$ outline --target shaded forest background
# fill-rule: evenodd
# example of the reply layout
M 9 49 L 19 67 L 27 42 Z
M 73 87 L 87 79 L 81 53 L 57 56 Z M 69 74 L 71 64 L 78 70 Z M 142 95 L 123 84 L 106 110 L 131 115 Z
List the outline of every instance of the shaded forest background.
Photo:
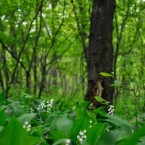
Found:
M 88 48 L 89 42 L 90 21 L 90 17 L 92 9 L 92 1 L 88 0 L 79 0 L 81 1 L 71 0 L 68 1 L 64 0 L 32 0 L 34 1 L 16 0 L 13 2 L 9 0 L 1 0 L 0 5 L 1 8 L 0 15 L 0 91 L 5 93 L 7 97 L 14 96 L 18 98 L 25 94 L 29 94 L 39 98 L 45 97 L 64 98 L 74 100 L 83 100 L 87 88 L 87 75 L 85 53 Z M 145 2 L 142 0 L 118 0 L 114 17 L 113 25 L 114 29 L 113 35 L 114 53 L 114 73 L 113 71 L 114 83 L 112 86 L 116 89 L 113 97 L 117 100 L 116 109 L 120 115 L 128 113 L 130 118 L 136 113 L 145 109 L 145 38 L 144 40 L 145 32 L 144 18 L 145 12 Z

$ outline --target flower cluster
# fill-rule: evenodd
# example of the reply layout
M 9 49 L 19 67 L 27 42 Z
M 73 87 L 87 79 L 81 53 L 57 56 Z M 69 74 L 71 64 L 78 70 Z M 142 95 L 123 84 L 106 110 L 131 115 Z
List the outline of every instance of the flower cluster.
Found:
M 52 99 L 49 101 L 41 101 L 38 107 L 38 110 L 47 109 L 45 110 L 50 111 L 52 109 L 54 102 L 54 100 Z
M 85 130 L 82 131 L 81 130 L 77 136 L 77 138 L 81 144 L 85 139 L 86 141 L 86 135 L 87 131 Z
M 31 128 L 31 124 L 30 124 L 26 121 L 23 126 L 24 129 L 25 127 L 28 132 Z
M 38 110 L 45 109 L 46 107 L 46 105 L 45 101 L 41 101 L 38 107 Z
M 52 108 L 54 103 L 54 100 L 52 98 L 51 100 L 46 102 L 47 109 L 49 112 Z
M 114 110 L 114 106 L 112 105 L 111 104 L 108 110 L 108 115 L 113 115 Z
M 34 111 L 34 110 L 31 106 L 30 111 L 32 114 Z

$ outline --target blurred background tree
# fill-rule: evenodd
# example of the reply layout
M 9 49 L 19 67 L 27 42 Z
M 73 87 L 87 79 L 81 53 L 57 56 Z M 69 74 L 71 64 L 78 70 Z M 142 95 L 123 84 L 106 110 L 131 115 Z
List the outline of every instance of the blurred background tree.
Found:
M 93 2 L 89 0 L 78 0 L 80 1 L 72 0 L 26 0 L 1 0 L 0 3 L 0 63 L 0 91 L 5 92 L 7 97 L 13 96 L 20 97 L 23 93 L 27 93 L 33 95 L 37 98 L 45 96 L 50 97 L 70 98 L 75 100 L 76 98 L 83 99 L 87 91 L 87 55 L 86 51 L 89 45 L 90 23 Z M 128 113 L 128 117 L 132 116 L 145 108 L 145 51 L 144 47 L 145 45 L 144 38 L 145 28 L 144 21 L 145 9 L 145 4 L 144 0 L 117 0 L 115 13 L 113 23 L 114 30 L 112 35 L 114 48 L 113 57 L 113 73 L 114 81 L 112 85 L 115 90 L 113 96 L 117 102 L 117 112 L 123 115 L 124 114 Z M 132 110 L 129 113 L 128 110 Z M 125 110 L 121 112 L 122 109 Z

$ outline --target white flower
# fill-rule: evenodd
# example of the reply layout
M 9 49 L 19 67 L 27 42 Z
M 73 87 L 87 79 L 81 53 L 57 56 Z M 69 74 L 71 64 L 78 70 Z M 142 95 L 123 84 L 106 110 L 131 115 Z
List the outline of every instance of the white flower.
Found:
M 49 4 L 47 9 L 51 9 L 52 8 L 52 4 Z
M 108 115 L 113 115 L 114 111 L 114 106 L 112 105 L 111 104 L 108 110 Z
M 93 123 L 91 119 L 90 122 L 91 123 Z
M 31 106 L 30 111 L 31 113 L 35 111 L 34 110 Z
M 137 0 L 138 3 L 143 2 L 145 2 L 145 0 Z
M 28 122 L 25 122 L 25 125 L 28 125 Z
M 71 140 L 69 138 L 68 140 L 67 138 L 66 143 L 65 145 L 70 145 L 71 144 Z
M 83 139 L 87 139 L 86 138 L 85 134 L 84 136 L 82 136 Z
M 90 125 L 89 123 L 89 128 L 93 127 L 92 126 L 93 121 L 91 120 L 89 121 Z
M 23 15 L 19 14 L 18 13 L 18 17 L 21 17 Z M 19 20 L 20 20 L 20 19 L 19 18 Z
M 82 137 L 84 134 L 84 133 L 80 131 L 79 133 Z
M 36 24 L 36 20 L 35 21 L 34 19 L 33 24 Z
M 78 141 L 83 142 L 83 139 L 81 138 L 78 139 L 80 140 Z
M 81 144 L 85 139 L 86 141 L 86 135 L 87 131 L 85 130 L 82 131 L 81 130 L 77 136 L 77 138 Z
M 45 18 L 47 16 L 43 13 L 42 12 L 42 17 Z
M 31 125 L 27 123 L 29 122 L 26 121 L 23 126 L 23 128 L 26 128 L 26 131 L 30 131 L 31 127 Z
M 18 9 L 18 12 L 21 12 L 21 9 Z
M 33 29 L 30 30 L 30 33 L 36 32 L 35 31 L 34 27 Z
M 1 20 L 4 20 L 6 16 L 4 14 L 2 17 L 1 15 Z
M 50 103 L 53 104 L 54 100 L 52 99 L 51 98 Z
M 49 112 L 52 108 L 54 103 L 54 100 L 52 98 L 51 100 L 46 102 L 47 106 L 46 104 L 47 107 L 47 109 Z
M 27 22 L 22 22 L 22 25 L 25 26 L 27 25 Z
M 40 102 L 39 107 L 38 105 L 38 110 L 43 109 L 47 110 L 45 111 L 50 111 L 52 109 L 54 100 L 52 99 L 49 101 L 44 101 Z
M 10 21 L 6 19 L 5 22 L 6 22 Z
M 44 101 L 40 102 L 40 103 L 38 107 L 38 110 L 43 109 L 45 109 L 46 105 L 45 106 L 45 101 Z

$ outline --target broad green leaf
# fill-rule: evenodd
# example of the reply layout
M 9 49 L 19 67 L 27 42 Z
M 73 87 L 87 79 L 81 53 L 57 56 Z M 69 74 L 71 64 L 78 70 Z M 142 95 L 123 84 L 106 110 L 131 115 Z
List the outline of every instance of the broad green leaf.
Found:
M 4 127 L 2 126 L 0 126 L 0 133 L 2 131 Z
M 89 102 L 85 101 L 87 102 L 84 102 L 80 104 L 79 103 L 79 107 L 78 105 L 75 111 L 77 117 L 82 118 L 88 118 L 89 117 L 87 111 L 87 109 L 85 109 L 89 106 L 89 107 L 92 107 L 90 106 L 89 105 Z M 93 104 L 92 103 L 92 105 L 93 105 Z
M 116 145 L 116 142 L 118 138 L 119 130 L 115 129 L 116 130 L 106 130 L 104 134 L 103 133 L 98 142 L 98 145 L 108 145 L 108 143 L 111 145 Z
M 126 121 L 115 115 L 107 115 L 107 119 L 103 119 L 108 122 L 109 122 L 117 127 L 118 127 L 123 131 L 124 131 L 125 134 L 128 135 L 132 133 L 133 127 Z
M 116 145 L 129 145 L 127 144 L 134 145 L 139 145 L 143 143 L 141 142 L 145 142 L 144 138 L 145 140 L 145 126 L 143 126 L 143 127 L 134 132 L 135 133 L 130 136 L 123 139 L 117 142 L 119 143 Z
M 73 121 L 72 119 L 65 115 L 66 116 L 60 116 L 53 120 L 50 126 L 51 134 L 55 141 L 56 140 L 63 138 L 69 138 L 70 136 L 70 132 L 73 126 Z
M 84 118 L 85 117 L 81 118 L 80 118 L 74 121 L 74 123 L 73 128 L 71 132 L 71 136 L 75 141 L 77 136 L 79 132 L 79 131 L 83 130 L 87 130 L 89 127 L 89 123 L 90 119 L 88 117 Z
M 40 138 L 36 138 L 28 135 L 27 131 L 25 130 L 19 122 L 20 121 L 18 121 L 14 118 L 12 118 L 9 123 L 8 123 L 4 129 L 0 134 L 0 145 L 33 145 L 39 142 L 43 142 L 44 141 Z
M 27 114 L 23 114 L 17 118 L 23 125 L 26 121 L 27 122 L 29 123 L 36 115 L 36 113 L 25 113 Z
M 13 102 L 8 105 L 11 109 L 14 115 L 15 114 L 17 116 L 21 115 L 23 113 L 23 109 L 21 103 L 18 101 L 14 102 Z
M 107 125 L 106 123 L 97 123 L 97 124 L 93 126 L 93 127 L 89 129 L 87 136 L 87 145 L 97 145 L 98 142 L 100 138 L 103 134 Z
M 68 143 L 66 142 L 71 142 L 71 140 L 69 139 L 60 139 L 56 141 L 51 145 L 53 145 L 66 144 Z
M 137 144 L 140 145 L 145 145 L 145 136 L 141 138 L 139 143 Z

